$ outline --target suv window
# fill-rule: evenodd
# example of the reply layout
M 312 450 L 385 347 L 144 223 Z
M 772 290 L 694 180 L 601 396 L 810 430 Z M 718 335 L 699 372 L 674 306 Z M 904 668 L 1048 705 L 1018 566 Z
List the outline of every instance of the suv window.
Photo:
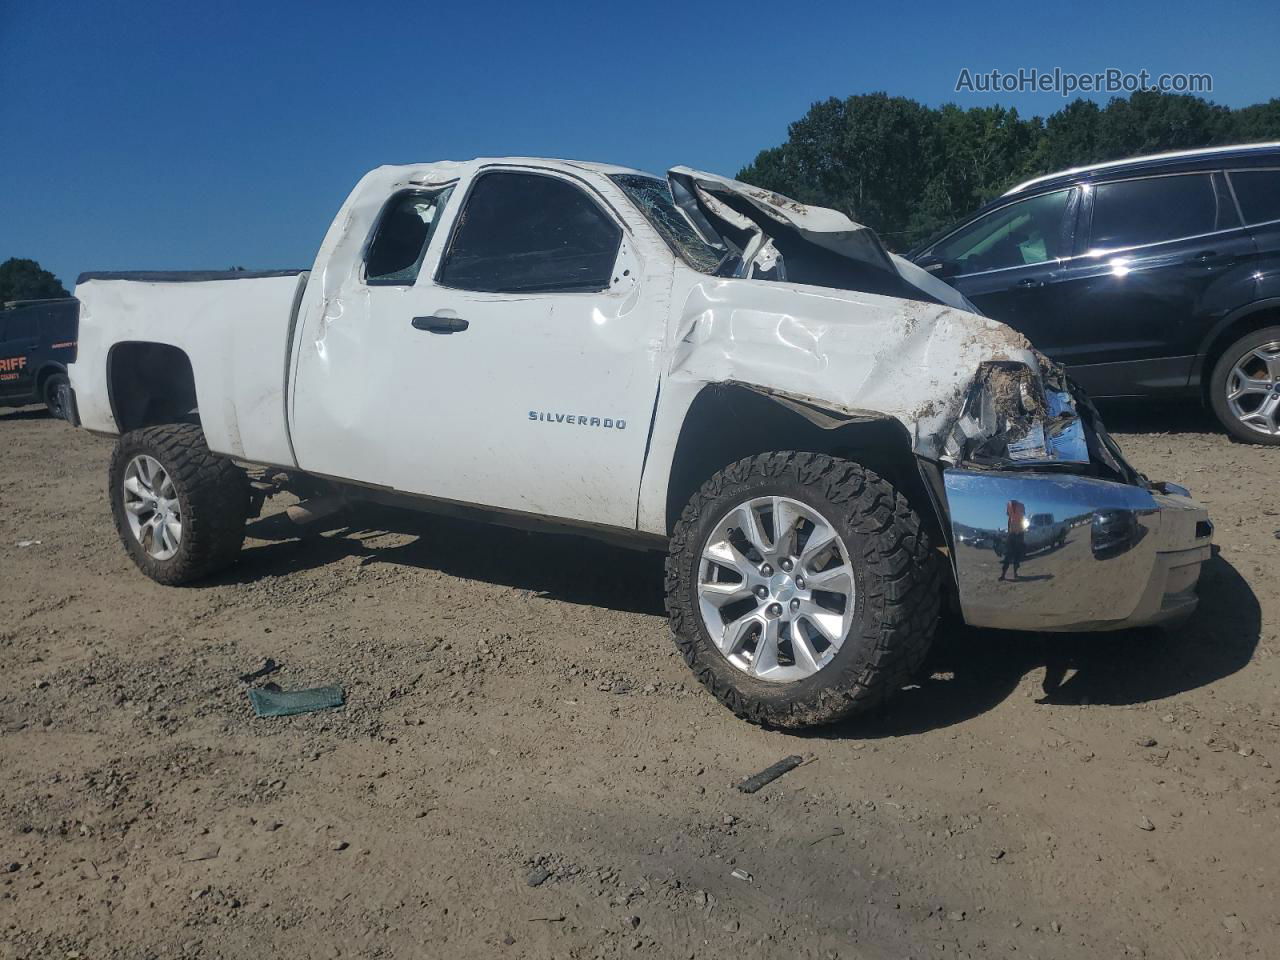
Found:
M 1229 172 L 1230 180 L 1246 224 L 1256 224 L 1280 220 L 1280 170 L 1269 169 L 1265 170 L 1240 170 Z
M 570 292 L 603 290 L 609 286 L 623 231 L 582 189 L 564 179 L 538 174 L 492 172 L 476 179 L 460 217 L 438 278 L 446 286 L 485 292 Z
M 365 282 L 369 285 L 414 285 L 440 215 L 454 187 L 449 186 L 438 191 L 406 191 L 396 194 L 389 200 L 380 217 L 366 255 Z
M 958 263 L 960 273 L 970 273 L 1038 263 L 1064 256 L 1060 249 L 1063 217 L 1071 191 L 1066 189 L 1019 201 L 998 209 L 969 224 L 942 241 L 933 249 L 932 254 L 942 260 Z
M 30 308 L 17 308 L 0 314 L 0 339 L 7 341 L 20 341 L 35 338 L 35 311 Z
M 1163 176 L 1101 184 L 1095 187 L 1090 247 L 1094 249 L 1110 249 L 1144 245 L 1205 234 L 1238 226 L 1238 219 L 1228 197 L 1217 188 L 1211 175 L 1206 173 Z

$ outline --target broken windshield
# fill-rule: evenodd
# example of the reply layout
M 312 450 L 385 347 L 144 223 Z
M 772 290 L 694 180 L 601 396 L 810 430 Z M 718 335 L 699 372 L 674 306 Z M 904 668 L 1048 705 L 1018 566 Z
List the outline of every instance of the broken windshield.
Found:
M 690 266 L 703 273 L 714 274 L 729 254 L 725 246 L 708 242 L 693 226 L 674 202 L 668 182 L 656 177 L 638 174 L 615 174 L 610 177 L 627 195 L 657 230 L 670 247 Z

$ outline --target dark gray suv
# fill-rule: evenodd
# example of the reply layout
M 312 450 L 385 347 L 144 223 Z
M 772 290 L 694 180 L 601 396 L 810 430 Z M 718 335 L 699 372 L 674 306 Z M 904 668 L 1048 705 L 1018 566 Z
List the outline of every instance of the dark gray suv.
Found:
M 0 407 L 23 405 L 44 402 L 55 417 L 65 418 L 69 410 L 70 394 L 67 365 L 75 361 L 78 330 L 78 301 L 73 298 L 18 301 L 0 304 Z
M 1094 397 L 1203 396 L 1231 435 L 1247 442 L 1280 445 L 1280 143 L 1215 148 L 1139 158 L 1070 170 L 1025 182 L 984 206 L 962 223 L 909 254 L 913 261 L 959 289 L 986 313 L 1025 333 L 1040 350 L 1068 367 L 1074 378 Z

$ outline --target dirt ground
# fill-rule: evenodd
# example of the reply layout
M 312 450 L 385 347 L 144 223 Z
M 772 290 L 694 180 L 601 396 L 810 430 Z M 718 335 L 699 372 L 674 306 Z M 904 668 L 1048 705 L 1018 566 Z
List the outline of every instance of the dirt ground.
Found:
M 1204 569 L 1201 611 L 1177 633 L 1053 636 L 947 629 L 919 680 L 883 715 L 804 736 L 763 731 L 735 719 L 700 689 L 676 654 L 662 616 L 660 558 L 588 542 L 383 512 L 321 536 L 301 540 L 275 516 L 256 523 L 239 566 L 217 582 L 167 589 L 142 578 L 115 539 L 104 488 L 110 444 L 29 409 L 0 414 L 0 957 L 837 957 L 1274 958 L 1280 943 L 1280 660 L 1280 451 L 1233 444 L 1195 411 L 1105 411 L 1130 459 L 1152 477 L 1184 482 L 1210 507 L 1222 551 Z M 339 710 L 281 719 L 255 719 L 240 677 L 271 658 L 282 688 L 341 683 L 349 701 Z M 792 753 L 812 759 L 755 795 L 740 794 L 732 784 Z M 1044 677 L 1066 679 L 1045 696 Z

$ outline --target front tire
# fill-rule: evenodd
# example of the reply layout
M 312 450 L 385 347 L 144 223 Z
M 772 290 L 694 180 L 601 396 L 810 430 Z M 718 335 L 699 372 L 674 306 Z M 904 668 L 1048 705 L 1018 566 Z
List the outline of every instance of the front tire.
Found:
M 140 570 L 156 582 L 168 585 L 186 584 L 220 571 L 235 562 L 242 545 L 249 508 L 249 485 L 247 475 L 227 458 L 209 451 L 202 429 L 195 424 L 177 423 L 144 428 L 124 434 L 116 444 L 109 470 L 109 495 L 117 531 L 125 548 Z
M 715 474 L 691 499 L 674 530 L 666 566 L 667 608 L 675 643 L 701 683 L 735 714 L 756 723 L 785 729 L 819 725 L 878 707 L 907 683 L 926 656 L 938 618 L 941 596 L 940 565 L 920 518 L 893 485 L 856 463 L 814 453 L 776 452 L 742 460 Z
M 1216 363 L 1209 382 L 1210 401 L 1213 411 L 1226 430 L 1237 439 L 1250 443 L 1266 445 L 1280 445 L 1280 326 L 1271 326 L 1250 333 L 1230 345 Z

